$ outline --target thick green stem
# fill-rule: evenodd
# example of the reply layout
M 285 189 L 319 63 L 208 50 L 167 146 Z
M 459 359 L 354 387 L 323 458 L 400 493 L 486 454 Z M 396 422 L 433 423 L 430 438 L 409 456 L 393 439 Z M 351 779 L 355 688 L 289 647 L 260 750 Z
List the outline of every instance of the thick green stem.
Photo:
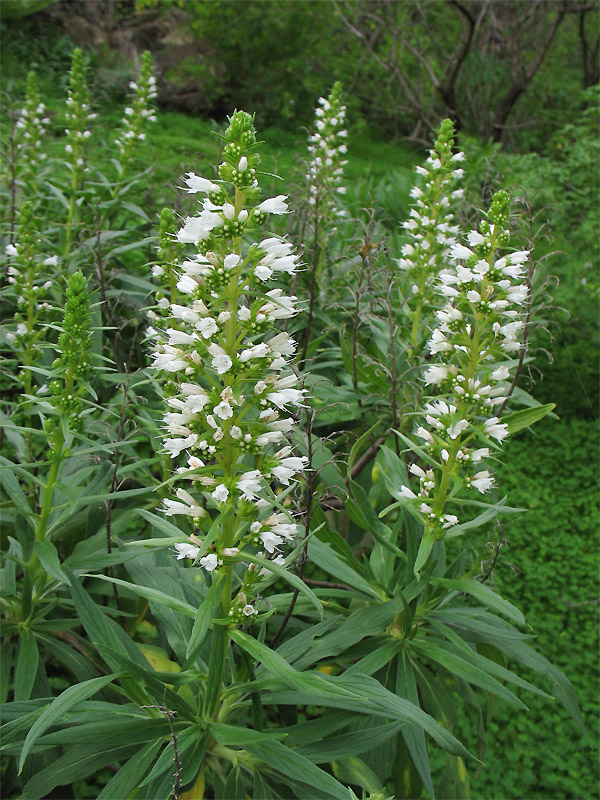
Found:
M 55 459 L 52 463 L 44 489 L 42 497 L 42 504 L 38 523 L 35 534 L 35 540 L 40 542 L 45 540 L 48 519 L 52 509 L 52 504 L 55 486 L 57 481 L 62 460 L 62 451 L 64 443 L 64 438 L 61 426 L 57 433 L 56 442 Z

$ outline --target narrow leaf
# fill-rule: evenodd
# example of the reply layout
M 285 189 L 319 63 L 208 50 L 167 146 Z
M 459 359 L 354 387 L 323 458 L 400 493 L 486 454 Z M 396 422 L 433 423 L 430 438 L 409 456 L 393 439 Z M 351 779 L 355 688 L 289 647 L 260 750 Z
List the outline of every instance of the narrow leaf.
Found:
M 219 606 L 222 581 L 222 576 L 216 576 L 211 586 L 208 590 L 196 614 L 191 634 L 187 645 L 186 656 L 187 661 L 194 659 L 203 643 L 211 621 L 215 614 Z
M 282 578 L 307 597 L 307 598 L 315 607 L 319 614 L 321 619 L 323 618 L 323 609 L 320 601 L 314 593 L 298 576 L 272 561 L 261 557 L 244 552 L 237 554 L 234 560 L 238 562 L 249 561 L 262 567 Z
M 90 577 L 106 581 L 123 587 L 141 596 L 150 601 L 154 601 L 180 612 L 192 618 L 196 617 L 197 611 L 194 607 L 187 603 L 164 593 L 158 590 L 128 582 L 123 580 L 102 575 L 86 574 L 81 577 Z
M 34 545 L 34 551 L 47 574 L 51 576 L 53 579 L 68 585 L 69 583 L 68 579 L 62 570 L 60 565 L 60 561 L 58 553 L 54 545 L 49 541 L 36 541 Z
M 23 629 L 21 635 L 19 650 L 15 672 L 15 685 L 14 690 L 15 700 L 19 702 L 29 700 L 37 672 L 39 658 L 37 644 L 33 633 L 28 629 Z
M 98 677 L 70 687 L 64 691 L 45 709 L 32 726 L 25 740 L 19 761 L 18 772 L 20 774 L 27 756 L 35 742 L 50 726 L 60 719 L 62 715 L 75 705 L 91 696 L 118 676 L 114 674 Z
M 526 622 L 524 617 L 520 610 L 503 598 L 498 595 L 485 585 L 477 581 L 470 579 L 461 579 L 431 578 L 431 584 L 441 586 L 451 590 L 469 594 L 485 605 L 504 615 L 520 625 L 525 626 Z
M 544 417 L 551 412 L 557 405 L 553 403 L 546 404 L 525 409 L 515 412 L 503 417 L 502 421 L 507 425 L 510 433 L 514 433 L 522 429 L 530 426 Z

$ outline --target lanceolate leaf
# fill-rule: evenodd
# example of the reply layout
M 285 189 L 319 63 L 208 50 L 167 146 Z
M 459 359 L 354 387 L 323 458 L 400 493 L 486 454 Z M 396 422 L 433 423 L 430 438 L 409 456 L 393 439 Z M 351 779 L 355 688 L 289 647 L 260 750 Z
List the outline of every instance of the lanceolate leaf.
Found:
M 343 800 L 348 800 L 348 789 L 327 773 L 303 756 L 279 742 L 265 737 L 262 741 L 256 741 L 246 744 L 244 749 L 261 759 L 270 767 L 280 773 L 284 781 L 288 778 L 306 783 L 329 796 Z
M 412 703 L 397 696 L 386 689 L 374 679 L 366 676 L 329 676 L 313 672 L 298 672 L 279 655 L 251 637 L 237 630 L 229 632 L 230 637 L 284 683 L 297 690 L 298 694 L 294 694 L 294 702 L 305 704 L 314 704 L 351 710 L 392 719 L 396 718 L 404 722 L 414 721 L 435 739 L 441 747 L 455 754 L 470 757 L 469 753 L 458 740 L 442 727 L 432 718 Z
M 469 594 L 485 605 L 503 614 L 521 626 L 526 624 L 523 614 L 513 605 L 498 595 L 485 585 L 478 581 L 470 579 L 460 579 L 432 578 L 430 583 L 452 590 Z
M 270 560 L 244 552 L 235 557 L 236 561 L 241 562 L 248 561 L 264 568 L 287 581 L 291 585 L 305 595 L 315 607 L 322 619 L 323 613 L 321 602 L 314 593 L 298 576 L 281 566 Z
M 208 590 L 204 599 L 200 605 L 197 611 L 189 641 L 187 646 L 186 657 L 187 662 L 193 660 L 202 646 L 211 621 L 214 616 L 219 605 L 222 582 L 219 575 L 214 577 L 213 583 Z
M 458 677 L 506 700 L 510 703 L 522 709 L 527 710 L 527 706 L 486 671 L 468 659 L 454 652 L 441 643 L 429 637 L 420 640 L 416 639 L 412 643 L 412 647 L 426 657 L 435 661 L 444 667 L 450 672 Z
M 114 674 L 98 677 L 70 687 L 63 692 L 46 708 L 33 724 L 25 740 L 19 761 L 18 770 L 20 775 L 27 756 L 36 740 L 53 724 L 59 720 L 70 708 L 91 696 L 118 676 Z
M 138 585 L 130 582 L 102 575 L 97 575 L 85 574 L 81 577 L 91 577 L 107 581 L 123 587 L 143 597 L 148 600 L 154 601 L 180 612 L 190 617 L 195 618 L 197 611 L 194 607 L 187 603 L 164 593 L 158 590 L 143 586 Z
M 309 541 L 308 550 L 309 559 L 336 578 L 348 584 L 349 586 L 377 599 L 380 599 L 379 592 L 355 569 L 351 567 L 337 555 L 329 543 L 325 543 L 321 541 L 315 536 Z
M 35 638 L 30 629 L 22 629 L 17 660 L 15 671 L 15 683 L 14 690 L 15 700 L 20 701 L 29 700 L 38 668 L 39 655 Z
M 129 795 L 139 784 L 149 769 L 153 759 L 163 742 L 162 738 L 146 745 L 127 761 L 109 781 L 99 794 L 96 800 L 121 800 Z
M 402 734 L 411 757 L 422 781 L 432 798 L 435 797 L 425 739 L 423 731 L 416 724 L 410 724 L 403 729 Z M 416 683 L 411 662 L 407 655 L 403 653 L 397 659 L 397 681 L 396 690 L 399 695 L 408 699 L 417 705 L 419 702 Z
M 40 800 L 47 797 L 56 786 L 66 786 L 97 772 L 108 764 L 115 763 L 130 754 L 131 746 L 112 747 L 108 742 L 85 747 L 78 745 L 69 748 L 64 755 L 34 775 L 26 784 L 23 791 L 23 797 L 33 800 Z
M 503 417 L 502 421 L 509 426 L 509 433 L 514 433 L 522 429 L 530 426 L 544 417 L 551 412 L 557 406 L 553 402 L 548 404 L 536 406 L 532 408 L 524 409 Z
M 67 584 L 69 583 L 68 579 L 60 567 L 60 560 L 55 546 L 49 541 L 38 541 L 34 543 L 34 551 L 45 570 L 51 577 L 60 582 Z

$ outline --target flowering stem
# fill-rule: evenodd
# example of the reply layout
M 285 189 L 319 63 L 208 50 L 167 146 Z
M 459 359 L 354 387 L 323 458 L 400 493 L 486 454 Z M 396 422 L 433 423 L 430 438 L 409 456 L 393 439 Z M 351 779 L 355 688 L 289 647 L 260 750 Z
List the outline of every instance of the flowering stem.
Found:
M 47 481 L 44 487 L 42 498 L 42 506 L 38 523 L 35 534 L 35 541 L 45 541 L 47 523 L 49 515 L 52 509 L 52 503 L 55 485 L 57 481 L 61 462 L 62 462 L 62 447 L 64 440 L 62 429 L 57 432 L 57 444 L 60 445 L 60 455 L 55 457 L 50 470 Z
M 76 200 L 76 196 L 78 185 L 78 177 L 76 167 L 74 167 L 71 185 L 71 194 L 66 224 L 66 229 L 65 246 L 63 255 L 66 262 L 70 252 L 72 240 L 72 233 L 73 221 L 75 210 Z

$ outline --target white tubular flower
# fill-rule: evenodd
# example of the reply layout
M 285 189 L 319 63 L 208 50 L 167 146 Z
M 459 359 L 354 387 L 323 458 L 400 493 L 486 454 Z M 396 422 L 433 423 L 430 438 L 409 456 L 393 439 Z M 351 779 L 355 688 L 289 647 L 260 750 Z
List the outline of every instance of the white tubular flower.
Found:
M 434 467 L 427 471 L 415 464 L 409 471 L 420 478 L 420 488 L 418 496 L 407 486 L 402 486 L 396 496 L 407 500 L 423 514 L 425 527 L 439 537 L 459 522 L 454 515 L 446 513 L 446 504 L 461 486 L 485 494 L 495 486 L 495 479 L 488 470 L 475 467 L 490 457 L 490 447 L 471 448 L 473 437 L 493 439 L 500 445 L 509 433 L 509 426 L 492 413 L 495 407 L 506 402 L 508 390 L 505 383 L 511 380 L 511 367 L 505 363 L 506 353 L 518 352 L 523 346 L 519 338 L 525 328 L 520 307 L 528 298 L 528 287 L 520 283 L 529 253 L 521 251 L 500 257 L 499 250 L 509 242 L 509 231 L 505 228 L 509 210 L 509 198 L 505 192 L 497 192 L 486 220 L 467 235 L 468 247 L 456 241 L 451 245 L 449 255 L 456 265 L 442 269 L 438 277 L 438 288 L 443 296 L 453 299 L 434 313 L 440 326 L 432 331 L 429 346 L 432 361 L 423 372 L 424 384 L 434 396 L 425 403 L 423 410 L 424 424 L 417 427 L 416 434 Z M 411 257 L 408 247 L 404 252 Z
M 223 503 L 227 501 L 229 495 L 229 491 L 224 484 L 219 484 L 216 488 L 212 493 L 212 498 L 218 503 Z
M 257 492 L 261 491 L 261 482 L 262 476 L 259 470 L 254 470 L 242 474 L 237 482 L 237 486 L 243 498 L 249 501 L 254 500 Z
M 440 365 L 433 365 L 426 370 L 424 377 L 426 385 L 440 385 L 448 376 L 448 368 Z
M 443 120 L 434 145 L 424 165 L 415 168 L 420 182 L 411 192 L 414 204 L 402 226 L 407 240 L 402 247 L 402 258 L 397 261 L 399 267 L 403 272 L 404 295 L 412 317 L 410 358 L 420 352 L 429 330 L 433 328 L 432 313 L 439 304 L 438 291 L 448 298 L 455 298 L 458 293 L 453 285 L 455 278 L 439 287 L 435 287 L 451 257 L 451 253 L 457 242 L 455 236 L 458 230 L 454 223 L 453 209 L 460 191 L 457 186 L 462 174 L 452 153 L 454 141 L 454 129 L 451 120 Z M 439 320 L 446 323 L 453 322 L 451 307 L 447 305 L 445 310 L 438 315 Z M 433 341 L 434 352 L 440 352 Z M 444 342 L 440 340 L 441 346 L 448 350 Z M 450 332 L 444 326 L 441 331 Z
M 274 553 L 276 548 L 283 543 L 284 539 L 280 536 L 274 533 L 270 530 L 261 530 L 259 534 L 261 540 L 266 550 L 270 553 Z
M 206 193 L 204 194 L 219 192 L 219 186 L 213 182 L 207 179 L 197 175 L 193 172 L 189 172 L 184 180 L 184 181 L 188 187 L 183 189 L 189 193 Z
M 195 559 L 200 551 L 199 547 L 186 543 L 176 543 L 174 546 L 177 552 L 177 561 L 185 558 Z
M 177 439 L 169 439 L 164 441 L 164 448 L 168 451 L 171 458 L 177 457 L 182 451 L 194 446 L 198 440 L 198 436 L 192 433 L 187 438 Z
M 416 495 L 408 486 L 401 485 L 398 491 L 398 496 L 405 499 L 415 499 Z
M 217 554 L 212 553 L 200 558 L 199 564 L 208 572 L 212 572 L 217 568 L 218 564 L 218 558 Z
M 223 374 L 231 368 L 233 363 L 231 357 L 218 345 L 213 343 L 208 347 L 208 351 L 213 357 L 210 365 L 216 370 L 219 375 Z
M 341 183 L 345 161 L 342 156 L 348 150 L 344 141 L 348 135 L 344 128 L 346 107 L 342 104 L 342 88 L 340 83 L 336 81 L 328 99 L 320 98 L 315 113 L 315 121 L 313 131 L 309 136 L 309 162 L 307 171 L 308 189 L 308 201 L 314 212 L 325 219 L 329 217 L 343 217 L 347 212 L 339 206 L 339 196 L 345 194 L 346 188 Z
M 491 438 L 495 438 L 498 442 L 502 442 L 509 432 L 508 427 L 505 423 L 500 423 L 498 417 L 491 417 L 485 421 L 483 429 L 485 434 Z
M 168 434 L 163 446 L 173 459 L 185 453 L 185 466 L 176 467 L 174 476 L 186 486 L 163 501 L 163 513 L 193 520 L 195 538 L 204 536 L 222 513 L 230 521 L 221 527 L 207 554 L 199 558 L 200 549 L 178 548 L 178 553 L 191 553 L 207 572 L 232 568 L 231 556 L 260 547 L 271 555 L 296 536 L 297 528 L 288 513 L 274 511 L 274 495 L 280 485 L 287 486 L 307 467 L 307 457 L 295 455 L 285 441 L 294 424 L 286 410 L 302 404 L 306 393 L 286 364 L 297 349 L 292 337 L 275 326 L 298 313 L 294 298 L 272 283 L 282 273 L 293 274 L 299 262 L 291 244 L 283 238 L 250 236 L 267 215 L 289 213 L 286 194 L 260 201 L 256 169 L 259 163 L 251 117 L 243 112 L 236 112 L 226 133 L 218 185 L 190 171 L 184 179 L 185 192 L 205 194 L 200 213 L 185 220 L 175 238 L 178 255 L 167 264 L 177 276 L 178 301 L 161 297 L 162 326 L 156 324 L 153 366 L 169 380 L 163 425 Z M 260 574 L 255 570 L 231 608 L 234 621 L 256 617 L 255 597 L 247 596 Z M 165 296 L 169 292 L 164 270 L 156 272 Z M 183 256 L 183 244 L 197 245 L 195 254 Z
M 288 213 L 288 206 L 286 202 L 287 196 L 283 195 L 279 195 L 273 198 L 270 198 L 260 203 L 257 208 L 261 212 L 279 215 Z
M 283 485 L 289 485 L 289 479 L 294 477 L 299 472 L 303 470 L 307 462 L 306 457 L 289 457 L 287 458 L 283 458 L 277 466 L 272 469 L 272 473 Z
M 469 481 L 469 485 L 477 489 L 482 494 L 488 491 L 494 484 L 494 479 L 487 470 L 484 470 L 475 474 Z
M 156 87 L 156 81 L 152 73 L 152 57 L 150 51 L 144 51 L 141 69 L 137 82 L 131 81 L 128 87 L 135 93 L 130 106 L 125 107 L 120 132 L 116 140 L 119 150 L 119 179 L 124 176 L 127 166 L 133 156 L 137 141 L 142 141 L 147 137 L 143 129 L 148 123 L 156 120 L 151 105 L 157 94 Z M 81 132 L 82 138 L 87 138 L 91 135 L 89 129 Z

